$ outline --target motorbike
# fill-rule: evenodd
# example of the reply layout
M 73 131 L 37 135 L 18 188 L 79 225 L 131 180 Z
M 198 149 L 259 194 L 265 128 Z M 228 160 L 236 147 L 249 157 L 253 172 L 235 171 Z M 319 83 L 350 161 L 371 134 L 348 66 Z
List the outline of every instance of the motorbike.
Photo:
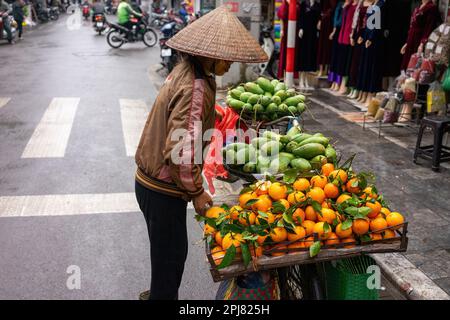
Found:
M 9 15 L 6 17 L 2 17 L 0 13 L 0 40 L 7 40 L 7 33 L 3 26 L 3 19 L 9 19 L 9 23 L 11 30 L 12 38 L 13 42 L 16 36 L 17 23 L 14 19 L 13 16 Z
M 82 6 L 82 15 L 86 21 L 87 19 L 88 21 L 88 19 L 90 15 L 90 9 L 89 5 L 85 4 L 83 5 Z
M 49 9 L 49 16 L 50 20 L 58 20 L 59 18 L 60 12 L 60 8 L 58 7 L 52 7 L 50 8 Z
M 39 3 L 37 3 L 36 8 L 36 12 L 38 20 L 42 22 L 47 22 L 51 20 L 57 20 L 59 17 L 59 8 L 57 7 L 46 8 Z
M 260 63 L 258 66 L 260 76 L 266 73 L 273 77 L 273 78 L 277 78 L 278 67 L 279 63 L 279 53 L 275 47 L 275 43 L 272 37 L 272 26 L 262 26 L 262 29 L 259 40 L 263 50 L 264 50 L 269 58 L 269 61 L 266 63 Z
M 169 11 L 164 7 L 163 8 L 151 12 L 151 19 L 150 23 L 149 23 L 151 27 L 158 28 L 162 27 L 163 25 L 171 20 L 169 15 Z
M 143 13 L 142 17 L 138 18 L 139 17 L 130 16 L 130 20 L 133 25 L 131 29 L 129 29 L 121 25 L 113 23 L 110 23 L 110 28 L 112 30 L 108 32 L 107 37 L 107 41 L 109 45 L 113 48 L 120 48 L 124 43 L 142 41 L 148 47 L 153 47 L 157 42 L 158 38 L 156 33 L 148 24 L 148 14 Z
M 103 31 L 105 31 L 109 24 L 106 19 L 105 15 L 103 14 L 95 14 L 94 17 L 94 22 L 93 26 L 95 31 L 100 35 L 101 35 Z
M 178 58 L 176 52 L 171 49 L 171 48 L 167 46 L 166 42 L 184 27 L 182 19 L 178 19 L 165 24 L 161 29 L 162 36 L 159 41 L 161 62 L 162 66 L 166 68 L 170 72 L 171 72 L 176 63 Z

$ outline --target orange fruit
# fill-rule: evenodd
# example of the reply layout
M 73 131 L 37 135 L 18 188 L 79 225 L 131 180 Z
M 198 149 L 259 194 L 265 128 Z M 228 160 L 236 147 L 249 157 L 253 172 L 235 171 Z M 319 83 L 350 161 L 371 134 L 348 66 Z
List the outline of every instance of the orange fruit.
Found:
M 325 222 L 319 222 L 317 223 L 316 223 L 313 229 L 313 232 L 318 234 L 320 240 L 327 240 L 331 232 L 331 226 L 325 234 L 324 227 Z
M 370 236 L 372 241 L 381 240 L 383 239 L 383 236 L 379 233 L 371 233 Z
M 339 190 L 337 186 L 332 183 L 327 183 L 324 188 L 324 191 L 327 198 L 335 199 L 336 198 L 339 196 Z
M 258 198 L 257 197 L 256 193 L 250 192 L 246 192 L 248 193 L 244 193 L 239 196 L 239 203 L 240 207 L 248 209 L 250 209 L 251 206 L 247 206 L 246 203 L 251 200 L 254 199 Z
M 334 171 L 335 169 L 334 165 L 331 163 L 327 163 L 323 165 L 321 169 L 322 174 L 327 177 L 331 174 L 330 173 Z
M 220 214 L 226 212 L 223 208 L 215 206 L 214 206 L 207 210 L 206 215 L 207 218 L 216 219 L 218 219 Z
M 378 195 L 373 191 L 373 187 L 369 186 L 370 187 L 366 187 L 363 191 L 364 194 L 362 198 L 366 198 L 367 196 L 371 198 L 375 198 L 374 199 L 378 198 Z
M 255 191 L 258 196 L 268 194 L 268 190 L 271 184 L 271 182 L 269 181 L 260 181 L 256 183 L 256 187 Z
M 313 187 L 306 195 L 315 201 L 319 202 L 317 203 L 322 203 L 325 199 L 325 194 L 324 190 L 318 187 Z
M 322 208 L 321 214 L 320 212 L 318 215 L 318 221 L 322 222 L 326 222 L 331 225 L 332 225 L 334 221 L 336 218 L 336 214 L 334 210 L 326 208 Z
M 376 203 L 366 202 L 365 206 L 370 208 L 373 210 L 366 216 L 371 219 L 377 217 L 380 212 L 382 207 L 380 203 L 377 201 L 374 202 Z
M 306 236 L 306 232 L 304 228 L 301 226 L 296 226 L 293 231 L 296 233 L 288 233 L 287 236 L 288 241 L 296 241 L 305 237 Z
M 226 252 L 224 251 L 222 247 L 218 246 L 217 246 L 211 249 L 211 251 L 212 257 L 216 265 L 220 265 L 224 257 Z
M 295 181 L 293 185 L 294 190 L 299 191 L 303 191 L 307 190 L 310 186 L 310 182 L 305 178 L 300 178 Z
M 396 236 L 395 231 L 388 229 L 384 231 L 383 235 L 383 239 L 388 239 L 397 237 Z
M 357 178 L 353 178 L 349 180 L 348 181 L 346 184 L 346 191 L 350 193 L 360 193 L 361 191 L 361 190 L 358 186 L 354 187 L 352 185 L 357 182 L 358 182 L 358 180 Z
M 260 220 L 264 220 L 267 221 L 268 224 L 270 224 L 274 223 L 275 219 L 275 215 L 269 212 L 266 212 L 267 216 L 267 218 L 260 215 L 257 216 L 256 220 L 256 224 L 259 225 L 260 225 Z
M 263 248 L 260 246 L 249 245 L 249 249 L 252 256 L 255 257 L 259 257 L 263 255 Z
M 272 202 L 269 196 L 267 195 L 262 195 L 257 198 L 259 200 L 252 205 L 252 209 L 256 211 L 260 211 L 267 212 L 272 206 Z
M 329 202 L 325 200 L 321 205 L 322 208 L 325 208 L 332 209 L 332 205 L 331 202 Z
M 314 209 L 312 206 L 307 206 L 305 210 L 305 218 L 306 220 L 317 221 L 318 214 Z
M 307 236 L 310 236 L 314 231 L 315 222 L 310 220 L 306 220 L 302 222 L 302 225 L 304 228 Z
M 263 244 L 268 236 L 266 235 L 263 236 L 259 235 L 258 236 L 257 240 L 256 240 L 259 245 L 263 245 Z
M 287 199 L 290 204 L 295 204 L 299 202 L 302 202 L 306 200 L 305 194 L 299 191 L 296 191 L 289 194 Z
M 339 223 L 336 227 L 336 233 L 338 237 L 342 239 L 345 238 L 351 237 L 353 232 L 351 226 L 349 229 L 343 230 L 342 229 L 342 223 Z
M 300 208 L 298 208 L 294 211 L 293 216 L 294 223 L 301 224 L 305 219 L 306 215 L 304 211 Z
M 332 245 L 339 244 L 340 242 L 339 238 L 334 232 L 330 232 L 330 234 L 328 238 L 325 242 L 325 245 Z
M 387 228 L 388 225 L 387 224 L 386 220 L 383 218 L 376 218 L 370 222 L 370 230 L 374 233 L 379 233 L 383 232 L 380 230 Z
M 269 188 L 269 194 L 272 199 L 276 201 L 280 200 L 281 199 L 286 199 L 287 195 L 287 187 L 278 182 L 274 182 L 276 183 L 271 184 Z
M 287 253 L 290 254 L 294 254 L 298 252 L 298 251 L 291 250 L 294 249 L 304 248 L 304 244 L 301 240 L 300 242 L 295 242 L 287 246 L 289 252 Z
M 290 207 L 290 202 L 289 204 L 288 200 L 285 199 L 281 199 L 277 202 L 281 203 L 284 206 L 285 210 L 289 209 Z M 278 211 L 274 209 L 276 208 L 272 208 L 272 212 L 275 213 L 282 213 L 285 211 Z
M 222 246 L 223 238 L 220 231 L 219 231 L 215 233 L 215 240 L 218 245 Z
M 322 189 L 323 189 L 328 182 L 328 181 L 327 177 L 322 175 L 323 176 L 315 175 L 317 176 L 313 176 L 310 181 L 312 187 L 318 187 Z
M 223 237 L 222 242 L 222 247 L 225 251 L 226 250 L 232 246 L 230 245 L 234 245 L 236 248 L 236 252 L 241 252 L 240 244 L 244 242 L 241 234 L 238 234 L 230 232 Z
M 282 245 L 273 247 L 275 250 L 281 250 L 284 252 L 272 252 L 271 255 L 276 257 L 277 256 L 281 256 L 285 255 L 287 250 L 288 250 L 288 247 L 285 245 Z
M 348 238 L 341 239 L 341 243 L 353 243 L 345 246 L 343 247 L 345 248 L 351 248 L 355 247 L 356 240 L 352 237 L 348 237 Z
M 402 227 L 401 226 L 397 226 L 404 223 L 404 218 L 400 213 L 396 212 L 391 212 L 388 216 L 387 214 L 386 220 L 388 227 L 389 227 L 395 230 L 397 230 Z
M 215 228 L 214 228 L 211 226 L 207 224 L 205 224 L 204 229 L 204 235 L 206 236 L 214 233 L 215 232 Z
M 336 203 L 336 204 L 340 204 L 346 201 L 346 200 L 351 199 L 351 196 L 347 194 L 342 194 L 337 198 Z
M 353 221 L 352 230 L 354 231 L 352 232 L 358 235 L 362 235 L 366 234 L 369 230 L 369 222 L 364 219 L 357 219 Z
M 230 218 L 233 220 L 238 220 L 239 218 L 239 214 L 243 209 L 243 208 L 237 205 L 236 205 L 230 208 Z
M 384 218 L 386 218 L 391 212 L 388 208 L 382 207 L 380 211 L 380 213 L 384 215 Z
M 271 230 L 270 236 L 274 242 L 279 243 L 277 242 L 282 242 L 286 240 L 288 236 L 288 234 L 285 228 L 281 227 L 277 227 Z
M 255 224 L 256 218 L 256 214 L 253 212 L 247 212 L 249 211 L 241 213 L 241 214 L 239 218 L 239 223 L 243 225 L 244 226 L 246 226 Z M 248 222 L 247 220 L 248 218 Z
M 347 182 L 348 176 L 347 172 L 341 169 L 337 169 L 339 170 L 335 170 L 330 173 L 329 176 L 330 181 L 332 181 L 338 178 L 339 177 L 341 181 L 341 182 L 345 184 Z
M 303 244 L 306 249 L 307 248 L 308 248 L 314 244 L 314 238 L 315 237 L 311 236 L 307 238 L 303 241 Z

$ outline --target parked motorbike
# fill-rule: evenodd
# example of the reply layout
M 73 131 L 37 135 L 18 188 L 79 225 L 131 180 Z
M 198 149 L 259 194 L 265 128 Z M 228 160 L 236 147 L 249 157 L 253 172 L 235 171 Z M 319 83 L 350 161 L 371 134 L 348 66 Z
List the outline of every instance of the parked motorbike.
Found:
M 85 20 L 89 20 L 88 19 L 90 15 L 90 9 L 89 5 L 85 4 L 82 7 L 82 15 Z
M 100 35 L 101 35 L 103 31 L 105 31 L 109 24 L 106 19 L 105 15 L 103 14 L 95 14 L 94 17 L 94 21 L 93 26 L 95 31 Z
M 59 7 L 53 7 L 49 8 L 49 16 L 50 20 L 57 20 L 59 19 L 60 9 Z
M 279 61 L 279 53 L 275 47 L 275 43 L 272 37 L 272 32 L 273 28 L 270 26 L 262 26 L 260 37 L 260 43 L 263 49 L 266 53 L 270 60 L 266 63 L 260 63 L 258 66 L 259 70 L 259 74 L 262 75 L 266 73 L 270 75 L 271 77 L 275 78 L 277 77 Z
M 7 40 L 7 33 L 3 26 L 3 19 L 9 19 L 9 23 L 11 30 L 12 38 L 13 42 L 16 36 L 17 23 L 14 19 L 13 16 L 9 15 L 6 17 L 2 17 L 0 13 L 0 40 Z
M 176 63 L 178 58 L 176 52 L 171 49 L 171 48 L 167 46 L 166 42 L 184 27 L 183 23 L 184 22 L 180 19 L 165 24 L 161 29 L 162 35 L 159 42 L 160 47 L 160 51 L 161 63 L 169 72 L 171 72 Z
M 151 27 L 158 28 L 158 29 L 171 20 L 169 15 L 169 11 L 164 7 L 163 8 L 157 11 L 152 11 L 150 15 L 151 19 L 149 23 Z
M 107 41 L 109 45 L 113 48 L 120 48 L 124 43 L 142 41 L 148 47 L 153 47 L 157 42 L 158 37 L 156 33 L 148 24 L 148 16 L 145 12 L 141 18 L 139 18 L 132 16 L 131 15 L 130 20 L 133 24 L 131 29 L 126 28 L 121 25 L 113 23 L 110 23 L 111 31 L 108 32 L 107 37 Z

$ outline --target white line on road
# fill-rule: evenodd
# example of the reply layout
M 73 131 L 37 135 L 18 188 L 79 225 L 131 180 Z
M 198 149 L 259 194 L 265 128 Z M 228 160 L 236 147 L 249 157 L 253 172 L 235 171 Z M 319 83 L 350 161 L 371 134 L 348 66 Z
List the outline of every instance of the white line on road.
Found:
M 10 98 L 6 97 L 0 97 L 0 109 L 7 104 L 10 100 Z
M 0 197 L 0 217 L 51 216 L 77 215 L 90 214 L 115 213 L 140 212 L 140 210 L 134 193 L 112 193 L 108 194 L 78 194 L 56 195 L 9 196 Z M 190 202 L 187 209 L 192 209 L 192 205 Z
M 146 105 L 144 101 L 142 100 L 120 99 L 120 104 L 121 116 L 126 153 L 127 156 L 134 156 L 140 139 L 141 133 L 144 127 L 148 114 L 148 110 Z
M 68 142 L 76 112 L 80 99 L 78 98 L 54 98 L 47 109 L 29 141 L 22 155 L 22 158 L 45 158 L 64 157 L 66 148 Z

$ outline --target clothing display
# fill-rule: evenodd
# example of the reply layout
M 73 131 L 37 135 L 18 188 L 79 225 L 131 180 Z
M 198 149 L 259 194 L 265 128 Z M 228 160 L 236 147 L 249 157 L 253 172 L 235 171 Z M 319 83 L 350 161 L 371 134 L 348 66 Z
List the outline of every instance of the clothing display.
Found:
M 334 82 L 339 83 L 340 81 L 340 77 L 337 73 L 337 70 L 339 62 L 339 45 L 338 40 L 342 22 L 343 1 L 339 1 L 336 7 L 333 17 L 333 28 L 335 32 L 333 36 L 332 43 L 331 59 L 330 63 L 328 79 L 330 82 Z
M 360 3 L 357 8 L 354 18 L 354 24 L 352 34 L 352 38 L 354 42 L 352 53 L 352 58 L 349 76 L 348 86 L 352 87 L 356 87 L 359 69 L 361 54 L 365 44 L 363 43 L 358 44 L 358 39 L 363 36 L 363 32 L 365 28 L 366 16 L 367 10 L 369 6 L 364 6 L 364 3 Z
M 380 29 L 369 26 L 367 22 L 373 20 L 372 16 L 378 12 L 381 14 L 381 22 L 384 12 L 384 0 L 377 0 L 374 5 L 379 8 L 376 10 L 368 10 L 365 16 L 365 27 L 362 34 L 363 42 L 370 41 L 371 45 L 368 47 L 364 46 L 362 52 L 358 74 L 357 84 L 356 88 L 362 92 L 375 93 L 382 90 L 382 86 L 383 70 L 382 65 L 383 59 L 382 59 L 384 40 L 383 25 Z
M 352 53 L 352 48 L 350 44 L 350 37 L 352 29 L 353 18 L 357 7 L 357 3 L 352 2 L 343 8 L 342 19 L 342 26 L 339 35 L 338 42 L 340 46 L 339 51 L 339 60 L 337 70 L 337 72 L 339 75 L 344 77 L 349 75 L 351 65 Z
M 332 46 L 333 44 L 329 37 L 333 29 L 333 14 L 335 10 L 338 0 L 322 0 L 321 3 L 320 27 L 319 34 L 318 46 L 317 55 L 317 65 L 329 65 L 331 62 Z
M 303 34 L 299 41 L 299 46 L 296 46 L 296 50 L 295 71 L 304 72 L 312 72 L 317 70 L 317 56 L 318 34 L 317 25 L 320 15 L 320 6 L 318 1 L 316 1 L 311 5 L 312 0 L 303 0 L 300 5 L 299 14 L 297 17 L 297 21 L 298 29 L 303 31 Z
M 416 53 L 418 49 L 421 44 L 425 45 L 429 36 L 434 29 L 439 25 L 440 21 L 440 17 L 439 13 L 438 8 L 432 1 L 428 1 L 425 5 L 421 5 L 414 10 L 411 17 L 410 24 L 406 44 L 406 48 L 405 53 L 402 60 L 401 66 L 401 70 L 406 70 L 409 60 L 412 54 Z

